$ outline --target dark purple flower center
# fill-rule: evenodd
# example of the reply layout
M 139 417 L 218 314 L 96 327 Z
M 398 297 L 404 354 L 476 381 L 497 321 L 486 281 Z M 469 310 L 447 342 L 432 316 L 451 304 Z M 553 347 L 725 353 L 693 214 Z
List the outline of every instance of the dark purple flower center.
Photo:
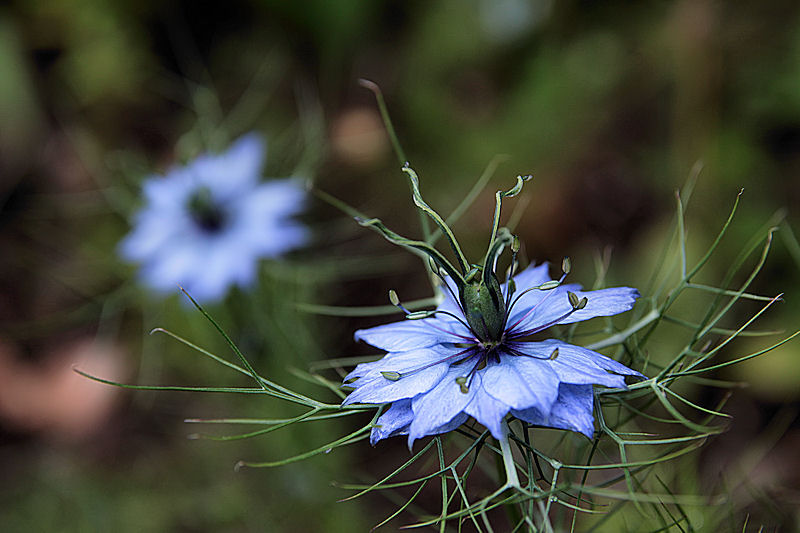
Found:
M 554 360 L 559 356 L 557 347 L 549 356 L 540 357 L 527 352 L 525 338 L 540 332 L 561 322 L 587 305 L 588 299 L 567 291 L 565 296 L 569 299 L 570 308 L 567 312 L 547 322 L 525 329 L 517 327 L 522 323 L 555 293 L 554 289 L 565 279 L 566 273 L 556 282 L 549 282 L 522 292 L 513 299 L 514 285 L 510 275 L 504 295 L 498 283 L 498 291 L 502 307 L 499 329 L 492 335 L 486 335 L 486 328 L 475 328 L 466 309 L 464 299 L 458 300 L 447 283 L 443 284 L 458 303 L 462 316 L 446 311 L 430 311 L 430 315 L 441 314 L 450 316 L 468 328 L 470 332 L 469 336 L 457 334 L 429 323 L 435 328 L 450 333 L 459 340 L 451 344 L 457 351 L 438 360 L 402 373 L 390 371 L 381 372 L 384 378 L 395 381 L 447 361 L 452 366 L 465 365 L 466 372 L 455 380 L 462 393 L 468 393 L 470 385 L 476 373 L 486 367 L 490 361 L 500 364 L 502 356 L 514 357 L 519 356 Z M 512 310 L 523 295 L 533 290 L 544 290 L 551 291 L 514 322 L 509 324 L 509 318 Z M 485 321 L 481 320 L 481 325 L 485 326 Z
M 213 197 L 210 190 L 206 187 L 201 187 L 190 196 L 186 206 L 192 219 L 203 232 L 212 234 L 220 232 L 224 227 L 227 221 L 228 216 L 225 210 Z

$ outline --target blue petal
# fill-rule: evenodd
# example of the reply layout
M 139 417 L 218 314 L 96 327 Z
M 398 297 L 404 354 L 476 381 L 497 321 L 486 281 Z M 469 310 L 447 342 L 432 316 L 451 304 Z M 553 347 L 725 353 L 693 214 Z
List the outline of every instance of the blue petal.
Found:
M 495 438 L 502 439 L 504 435 L 503 427 L 503 419 L 511 408 L 503 402 L 497 400 L 487 392 L 483 385 L 480 374 L 476 375 L 472 386 L 476 387 L 475 380 L 480 384 L 476 390 L 476 397 L 465 407 L 465 412 L 476 420 L 490 431 Z
M 454 381 L 458 377 L 464 375 L 465 371 L 461 365 L 450 368 L 437 385 L 426 393 L 415 396 L 412 401 L 412 407 L 414 414 L 414 418 L 409 429 L 408 446 L 412 447 L 415 440 L 427 435 L 435 434 L 439 428 L 453 422 L 456 417 L 461 414 L 463 419 L 463 411 L 476 394 L 477 387 L 470 387 L 468 393 L 462 393 L 459 385 Z
M 364 378 L 363 380 L 357 381 L 350 386 L 358 387 L 360 383 L 380 376 L 383 371 L 406 371 L 436 363 L 463 351 L 451 345 L 437 345 L 403 352 L 391 352 L 375 361 L 360 364 L 344 378 L 345 382 L 354 378 Z M 445 362 L 449 364 L 460 359 L 456 357 Z
M 359 365 L 356 370 L 347 376 L 346 380 L 359 377 L 351 386 L 357 388 L 344 400 L 343 405 L 354 403 L 388 403 L 407 398 L 429 391 L 441 381 L 450 366 L 447 360 L 393 381 L 384 377 L 380 372 L 395 372 L 402 373 L 416 370 L 422 367 L 441 360 L 448 355 L 456 354 L 460 349 L 437 346 L 400 353 L 394 353 L 374 363 L 369 363 L 365 366 Z
M 559 388 L 558 398 L 553 405 L 549 415 L 545 415 L 539 410 L 535 408 L 523 410 L 513 410 L 512 415 L 533 425 L 576 431 L 592 439 L 594 431 L 594 420 L 593 413 L 594 397 L 591 385 L 582 385 L 562 384 Z
M 234 230 L 244 247 L 261 257 L 274 257 L 306 243 L 309 237 L 309 232 L 305 227 L 290 217 L 301 211 L 304 206 L 306 195 L 300 184 L 292 180 L 281 180 L 266 183 L 257 187 L 250 193 L 237 199 L 234 206 L 228 208 L 235 213 Z
M 527 357 L 503 354 L 500 363 L 491 363 L 482 371 L 483 385 L 487 393 L 499 401 L 515 409 L 525 409 L 531 407 L 535 407 L 545 413 L 549 413 L 550 407 L 556 399 L 558 392 L 559 378 L 555 371 L 541 361 Z
M 452 320 L 445 320 L 436 318 L 418 320 L 405 320 L 356 331 L 355 340 L 362 340 L 373 346 L 390 352 L 403 351 L 432 346 L 437 344 L 463 342 L 468 339 L 469 332 L 463 325 Z
M 164 250 L 169 250 L 170 242 L 191 230 L 190 222 L 187 217 L 170 215 L 166 216 L 151 209 L 139 213 L 136 217 L 132 231 L 121 241 L 118 249 L 120 254 L 126 261 L 141 262 L 149 260 L 151 256 L 160 254 Z M 166 225 L 165 221 L 170 221 Z
M 574 292 L 579 298 L 587 297 L 586 307 L 572 313 L 557 322 L 561 324 L 567 324 L 581 321 L 601 316 L 611 316 L 628 310 L 632 308 L 639 293 L 636 289 L 625 287 L 611 288 L 592 291 L 580 291 L 577 285 L 566 285 L 547 291 L 539 291 L 535 290 L 523 296 L 516 304 L 510 315 L 508 323 L 513 332 L 526 331 L 546 325 L 568 314 L 572 308 L 568 296 L 568 291 Z
M 465 413 L 463 412 L 456 415 L 455 417 L 445 424 L 436 428 L 429 433 L 429 435 L 434 435 L 438 434 L 447 433 L 456 429 L 467 421 L 470 417 Z
M 202 263 L 205 254 L 202 245 L 198 245 L 192 238 L 182 241 L 176 241 L 167 249 L 162 250 L 160 254 L 151 258 L 143 267 L 140 273 L 142 278 L 152 287 L 161 291 L 174 291 L 178 289 L 178 284 L 188 289 L 195 285 L 195 278 L 198 262 Z
M 537 266 L 531 264 L 524 270 L 514 275 L 513 277 L 516 287 L 516 295 L 533 287 L 538 286 L 552 279 L 549 275 L 549 264 L 545 262 Z M 502 284 L 505 291 L 506 284 Z
M 197 179 L 187 167 L 175 167 L 164 176 L 152 175 L 142 183 L 142 194 L 148 206 L 160 213 L 175 213 L 184 211 L 186 203 L 191 194 L 198 189 Z
M 642 376 L 639 373 L 605 356 L 582 347 L 551 339 L 540 342 L 521 342 L 513 344 L 514 348 L 520 352 L 531 356 L 528 360 L 528 365 L 541 365 L 550 367 L 557 375 L 560 382 L 579 384 L 595 384 L 618 388 L 625 388 L 625 381 L 623 375 Z M 550 357 L 555 349 L 558 349 L 558 356 L 553 361 Z
M 127 260 L 141 263 L 140 279 L 150 287 L 163 292 L 174 292 L 180 284 L 198 301 L 220 300 L 232 285 L 247 286 L 255 281 L 258 260 L 263 257 L 272 257 L 305 242 L 309 234 L 302 225 L 289 218 L 302 208 L 305 194 L 297 181 L 283 180 L 259 185 L 260 170 L 264 159 L 264 140 L 255 133 L 239 138 L 225 153 L 201 155 L 186 166 L 172 169 L 165 177 L 152 177 L 143 183 L 144 208 L 135 215 L 133 231 L 119 244 L 119 253 Z M 215 201 L 227 212 L 226 224 L 219 232 L 203 232 L 191 218 L 187 205 L 189 198 L 201 187 L 208 187 Z
M 301 183 L 291 179 L 269 181 L 259 185 L 241 199 L 241 209 L 245 211 L 252 216 L 260 217 L 260 221 L 270 223 L 296 214 L 301 211 L 307 199 L 307 195 Z
M 228 150 L 220 154 L 205 154 L 198 157 L 187 166 L 187 171 L 191 172 L 197 185 L 208 186 L 215 198 L 223 201 L 233 199 L 249 193 L 259 180 L 265 155 L 265 141 L 259 134 L 251 133 L 240 138 L 232 144 Z
M 245 287 L 255 281 L 257 258 L 249 248 L 242 245 L 235 236 L 226 237 L 221 235 L 219 240 L 210 248 L 201 268 L 196 269 L 195 282 L 202 292 L 199 296 L 201 300 L 216 300 L 221 299 L 232 285 L 237 285 Z
M 406 432 L 413 418 L 413 412 L 411 408 L 411 399 L 406 399 L 395 402 L 380 416 L 376 422 L 376 426 L 372 428 L 370 436 L 370 441 L 373 446 L 379 441 L 385 438 Z

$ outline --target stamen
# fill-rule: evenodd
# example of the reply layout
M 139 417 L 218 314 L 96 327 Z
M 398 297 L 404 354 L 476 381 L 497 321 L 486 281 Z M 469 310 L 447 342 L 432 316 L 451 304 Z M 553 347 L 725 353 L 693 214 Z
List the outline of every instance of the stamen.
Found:
M 461 351 L 420 367 L 402 373 L 395 371 L 381 371 L 380 374 L 386 379 L 390 381 L 397 381 L 404 377 L 409 376 L 431 367 L 459 357 L 468 353 L 470 354 L 464 359 L 467 359 L 473 355 L 471 352 L 476 350 L 477 346 L 473 344 Z
M 410 315 L 411 313 L 406 307 L 402 305 L 397 294 L 395 290 L 389 289 L 388 296 L 391 304 L 397 307 L 407 315 Z
M 562 260 L 562 276 L 557 280 L 551 280 L 542 284 L 537 287 L 533 287 L 520 294 L 510 305 L 506 304 L 506 313 L 507 317 L 510 316 L 511 310 L 516 304 L 526 293 L 536 289 L 541 290 L 550 290 L 559 287 L 571 270 L 571 259 L 566 255 Z M 550 295 L 548 294 L 516 322 L 511 327 L 507 327 L 506 330 L 510 330 L 517 326 L 522 321 L 528 317 L 533 311 L 547 299 Z
M 436 312 L 432 311 L 426 310 L 414 312 L 409 311 L 406 307 L 402 305 L 397 294 L 395 290 L 389 290 L 389 299 L 392 305 L 397 307 L 406 314 L 405 318 L 409 320 L 417 320 L 431 317 Z
M 553 289 L 557 287 L 561 284 L 561 280 L 551 280 L 542 284 L 537 287 L 534 287 L 534 289 L 545 291 Z
M 487 359 L 486 355 L 482 355 L 466 376 L 461 376 L 456 378 L 455 382 L 459 385 L 461 393 L 466 394 L 469 392 L 469 387 L 477 371 L 485 368 L 487 363 Z
M 466 341 L 475 342 L 475 339 L 472 337 L 461 335 L 438 326 L 434 324 L 429 321 L 424 323 L 437 330 L 450 335 L 457 337 Z
M 542 285 L 528 289 L 524 291 L 516 297 L 507 310 L 507 315 L 510 316 L 511 308 L 513 308 L 525 294 L 534 290 L 545 290 L 550 291 L 550 289 L 559 286 L 564 280 L 567 274 L 563 273 L 559 280 L 551 280 L 542 284 Z M 528 317 L 554 293 L 549 291 L 548 294 L 543 298 L 511 326 L 504 329 L 511 330 Z
M 442 314 L 449 316 L 457 320 L 458 321 L 468 329 L 470 329 L 469 325 L 461 318 L 456 315 L 455 314 L 448 311 L 440 310 L 434 310 L 432 311 L 428 311 L 431 315 Z
M 522 352 L 513 345 L 508 344 L 504 347 L 512 356 L 526 357 L 539 360 L 554 360 L 558 355 L 558 348 L 554 349 L 553 353 L 547 357 L 541 357 Z
M 571 292 L 568 292 L 568 296 L 572 309 L 561 316 L 546 324 L 527 330 L 519 332 L 512 332 L 513 326 L 509 329 L 509 333 L 508 335 L 510 339 L 516 339 L 537 333 L 559 323 L 567 318 L 573 313 L 584 308 L 588 302 L 588 297 L 583 297 L 579 299 L 577 295 Z M 518 324 L 522 319 L 516 323 Z
M 573 308 L 576 308 L 579 303 L 579 299 L 577 295 L 574 293 L 570 291 L 567 293 L 570 304 Z
M 406 314 L 405 318 L 408 320 L 418 320 L 432 317 L 439 313 L 448 315 L 454 318 L 468 329 L 469 327 L 464 320 L 454 314 L 447 311 L 435 310 L 427 310 L 412 312 L 402 305 L 395 290 L 389 290 L 389 299 L 392 305 L 396 306 Z M 469 338 L 438 328 L 437 329 L 469 340 Z
M 422 319 L 429 318 L 435 315 L 436 311 L 419 311 L 417 312 L 408 313 L 405 317 L 408 320 L 417 320 Z

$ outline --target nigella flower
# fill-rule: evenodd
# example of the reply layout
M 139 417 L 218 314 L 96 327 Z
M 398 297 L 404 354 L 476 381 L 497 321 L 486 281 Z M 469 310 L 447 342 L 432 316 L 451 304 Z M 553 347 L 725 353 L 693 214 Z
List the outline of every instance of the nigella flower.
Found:
M 120 253 L 126 260 L 141 263 L 140 278 L 146 285 L 160 292 L 174 292 L 180 285 L 198 301 L 219 301 L 234 284 L 245 288 L 255 281 L 259 259 L 278 256 L 304 243 L 308 237 L 307 229 L 291 218 L 303 208 L 305 193 L 301 184 L 289 179 L 260 182 L 260 175 L 265 155 L 265 142 L 257 134 L 248 134 L 235 142 L 225 153 L 201 155 L 185 166 L 174 168 L 164 176 L 154 176 L 145 181 L 143 188 L 145 206 L 135 215 L 133 231 L 120 244 Z
M 610 316 L 631 309 L 639 292 L 627 287 L 581 292 L 579 285 L 562 284 L 570 268 L 567 259 L 563 266 L 564 274 L 558 281 L 550 278 L 547 265 L 532 266 L 514 276 L 519 241 L 498 224 L 501 199 L 518 193 L 527 177 L 521 177 L 513 190 L 498 193 L 491 242 L 482 266 L 470 266 L 443 220 L 421 200 L 416 175 L 406 167 L 413 185 L 415 203 L 439 225 L 458 259 L 459 269 L 423 241 L 410 241 L 390 231 L 377 218 L 361 222 L 382 232 L 391 241 L 430 255 L 435 273 L 442 271 L 443 302 L 433 311 L 409 313 L 404 321 L 357 331 L 355 337 L 389 353 L 378 361 L 358 365 L 345 379 L 345 384 L 354 389 L 343 403 L 391 404 L 378 420 L 370 435 L 372 443 L 393 435 L 408 435 L 409 448 L 417 438 L 452 431 L 471 417 L 489 429 L 498 440 L 506 439 L 504 421 L 509 414 L 530 424 L 576 431 L 591 438 L 593 434 L 594 385 L 624 389 L 626 376 L 644 377 L 639 373 L 599 353 L 555 339 L 531 340 L 532 336 L 558 324 L 569 324 L 600 316 Z M 513 249 L 512 265 L 507 281 L 501 285 L 495 272 L 498 257 L 506 245 Z M 389 294 L 394 303 L 404 309 L 394 293 Z

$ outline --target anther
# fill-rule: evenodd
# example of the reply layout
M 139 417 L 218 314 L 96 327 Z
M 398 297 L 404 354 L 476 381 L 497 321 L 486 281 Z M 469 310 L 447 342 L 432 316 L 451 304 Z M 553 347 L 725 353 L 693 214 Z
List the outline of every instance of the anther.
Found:
M 558 357 L 559 353 L 559 349 L 557 348 L 555 348 L 551 354 L 549 358 L 550 360 L 554 360 Z
M 385 379 L 392 381 L 397 381 L 402 377 L 400 373 L 395 371 L 382 371 L 381 374 Z
M 461 393 L 466 394 L 470 391 L 467 385 L 467 378 L 463 376 L 462 376 L 455 378 L 455 382 L 459 385 L 460 391 Z
M 554 289 L 560 285 L 560 281 L 558 280 L 550 280 L 544 283 L 543 283 L 537 287 L 538 289 L 543 291 L 548 290 Z
M 388 294 L 391 304 L 395 306 L 399 306 L 400 304 L 399 298 L 395 290 L 390 289 Z
M 570 273 L 571 269 L 571 262 L 570 258 L 565 256 L 562 261 L 562 271 L 565 275 Z
M 579 297 L 574 293 L 570 291 L 569 290 L 567 294 L 568 296 L 569 302 L 573 309 L 577 309 L 578 305 L 579 305 L 580 301 Z
M 406 307 L 401 304 L 399 298 L 395 290 L 389 290 L 388 296 L 391 304 L 397 307 L 406 314 L 407 317 L 412 314 Z M 416 318 L 426 318 L 424 317 L 415 317 Z

